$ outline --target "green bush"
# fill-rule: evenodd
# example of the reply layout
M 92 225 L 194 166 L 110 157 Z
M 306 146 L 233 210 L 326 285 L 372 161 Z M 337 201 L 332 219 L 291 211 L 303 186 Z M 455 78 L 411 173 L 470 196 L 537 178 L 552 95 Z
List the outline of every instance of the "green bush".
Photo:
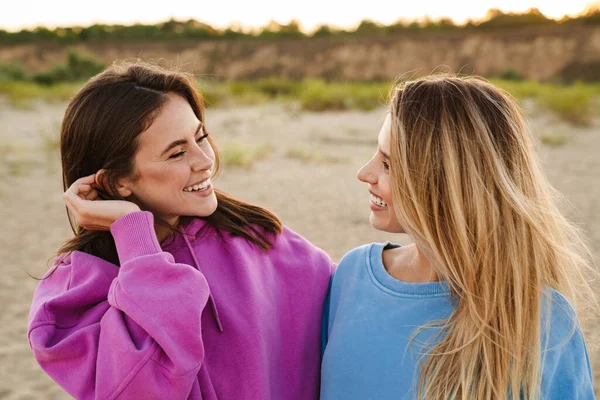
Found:
M 77 91 L 80 87 L 82 83 L 63 83 L 50 86 L 42 85 L 32 82 L 0 82 L 0 94 L 6 95 L 13 106 L 22 107 L 28 107 L 32 99 L 40 99 L 52 102 L 69 100 Z
M 589 125 L 594 114 L 594 103 L 595 88 L 579 83 L 572 86 L 564 87 L 552 85 L 547 87 L 543 95 L 539 97 L 539 103 L 546 108 L 554 112 L 564 120 L 577 125 Z
M 272 77 L 270 78 L 265 78 L 254 81 L 232 81 L 227 84 L 230 93 L 235 96 L 244 96 L 250 94 L 258 94 L 263 95 L 269 98 L 286 97 L 290 96 L 294 97 L 297 96 L 301 89 L 301 82 L 299 82 L 283 78 Z
M 530 98 L 537 98 L 544 93 L 545 89 L 549 84 L 544 84 L 539 82 L 533 81 L 526 81 L 518 82 L 520 81 L 509 80 L 491 79 L 490 82 L 499 87 L 505 90 L 515 97 L 519 99 Z
M 266 159 L 275 149 L 271 143 L 265 143 L 258 146 L 248 144 L 241 141 L 233 141 L 225 144 L 220 150 L 220 159 L 226 167 L 251 169 L 254 165 L 255 162 Z
M 99 73 L 104 67 L 104 65 L 87 56 L 79 54 L 75 49 L 69 49 L 67 55 L 67 60 L 66 64 L 56 65 L 49 71 L 43 72 L 38 74 L 33 77 L 34 81 L 40 84 L 47 85 L 51 85 L 63 82 L 73 82 L 85 80 Z
M 228 98 L 229 98 L 229 94 L 224 86 L 214 81 L 199 79 L 197 83 L 198 88 L 206 104 L 211 107 L 221 104 Z
M 600 84 L 590 84 L 578 82 L 573 85 L 568 86 L 549 83 L 543 83 L 532 81 L 527 81 L 519 82 L 503 80 L 491 80 L 491 82 L 497 86 L 502 88 L 517 98 L 534 98 L 543 108 L 555 113 L 562 119 L 576 125 L 589 125 L 595 113 L 594 102 L 596 97 L 600 96 Z
M 256 86 L 259 92 L 266 94 L 270 97 L 289 96 L 293 96 L 298 94 L 300 90 L 301 85 L 297 82 L 288 79 L 274 78 L 264 78 L 266 79 L 261 79 L 256 82 Z
M 26 81 L 30 80 L 30 77 L 24 69 L 20 65 L 16 64 L 0 64 L 0 82 L 22 81 Z
M 356 109 L 368 111 L 373 109 L 382 104 L 386 97 L 390 84 L 371 83 L 358 83 L 354 82 L 344 83 L 327 83 L 321 80 L 308 80 L 304 82 L 300 96 L 300 101 L 303 109 L 313 111 L 338 110 Z
M 523 81 L 524 79 L 522 75 L 516 70 L 511 68 L 505 70 L 499 75 L 499 79 L 509 81 Z

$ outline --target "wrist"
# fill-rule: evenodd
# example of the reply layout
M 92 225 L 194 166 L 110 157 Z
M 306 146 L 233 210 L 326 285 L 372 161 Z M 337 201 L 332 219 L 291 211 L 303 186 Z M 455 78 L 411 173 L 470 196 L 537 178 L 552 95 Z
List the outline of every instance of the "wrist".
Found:
M 123 216 L 113 223 L 110 229 L 114 239 L 121 264 L 122 264 L 133 258 L 144 255 L 152 254 L 162 251 L 154 229 L 154 219 L 152 213 L 145 211 L 140 211 L 127 214 Z
M 118 219 L 132 213 L 141 211 L 140 207 L 136 204 L 135 203 L 131 203 L 131 205 L 128 205 L 121 213 L 118 217 L 117 219 Z

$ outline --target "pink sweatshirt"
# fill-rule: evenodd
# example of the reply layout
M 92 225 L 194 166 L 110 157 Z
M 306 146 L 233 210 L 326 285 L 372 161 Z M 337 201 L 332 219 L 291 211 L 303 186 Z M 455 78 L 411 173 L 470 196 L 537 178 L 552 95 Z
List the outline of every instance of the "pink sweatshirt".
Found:
M 139 211 L 122 217 L 112 225 L 111 231 L 116 243 L 121 267 L 82 252 L 73 252 L 36 288 L 30 314 L 28 335 L 33 354 L 42 368 L 71 395 L 78 399 L 283 399 L 317 399 L 319 391 L 321 313 L 333 267 L 329 256 L 287 228 L 275 240 L 275 248 L 266 254 L 245 240 L 225 234 L 218 236 L 216 229 L 198 217 L 184 226 L 185 235 L 177 234 L 161 246 L 155 235 L 152 213 Z

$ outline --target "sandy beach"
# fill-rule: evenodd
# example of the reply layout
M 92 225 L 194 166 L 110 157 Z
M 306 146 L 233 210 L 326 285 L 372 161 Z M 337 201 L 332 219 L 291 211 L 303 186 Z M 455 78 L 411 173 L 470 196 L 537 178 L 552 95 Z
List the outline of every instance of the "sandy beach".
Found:
M 302 112 L 294 103 L 207 109 L 207 125 L 220 149 L 234 155 L 237 148 L 254 156 L 250 166 L 235 166 L 235 159 L 225 166 L 214 186 L 245 200 L 271 209 L 290 227 L 327 251 L 336 262 L 347 251 L 364 243 L 389 240 L 407 244 L 409 238 L 375 231 L 368 225 L 369 197 L 366 186 L 356 179 L 356 171 L 375 151 L 377 133 L 386 111 L 382 108 L 369 112 L 352 111 L 315 113 Z M 48 378 L 33 359 L 26 336 L 28 314 L 33 291 L 38 282 L 27 275 L 42 276 L 60 245 L 71 234 L 63 202 L 58 145 L 58 132 L 65 105 L 37 102 L 26 108 L 13 108 L 6 99 L 0 98 L 0 216 L 4 228 L 0 236 L 0 256 L 4 263 L 0 289 L 0 400 L 66 399 L 71 398 Z M 600 123 L 597 118 L 591 127 L 575 128 L 544 112 L 529 113 L 530 128 L 535 135 L 558 135 L 566 138 L 566 144 L 557 147 L 539 145 L 544 167 L 552 184 L 564 194 L 573 207 L 566 213 L 587 232 L 594 255 L 600 255 Z M 600 321 L 584 321 L 595 378 L 596 392 L 600 396 L 600 352 L 598 348 Z

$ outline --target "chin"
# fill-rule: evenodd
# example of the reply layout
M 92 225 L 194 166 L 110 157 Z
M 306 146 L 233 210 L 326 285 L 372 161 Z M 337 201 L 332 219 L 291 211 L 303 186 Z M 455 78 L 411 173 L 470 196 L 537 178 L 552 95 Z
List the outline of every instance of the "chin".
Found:
M 203 205 L 199 211 L 198 216 L 202 217 L 206 217 L 212 215 L 216 210 L 218 206 L 218 202 L 216 198 L 216 196 L 215 196 L 211 198 L 210 203 L 210 204 Z
M 207 217 L 213 214 L 216 210 L 218 204 L 216 198 L 210 199 L 212 200 L 207 200 L 201 204 L 185 207 L 180 209 L 179 215 L 183 216 L 194 217 Z
M 370 218 L 370 223 L 373 228 L 377 230 L 383 231 L 387 231 L 385 222 L 380 220 L 381 219 L 374 217 L 372 214 Z
M 380 231 L 391 233 L 405 233 L 404 229 L 401 227 L 397 221 L 393 221 L 385 220 L 378 218 L 371 214 L 370 219 L 370 223 L 373 228 Z

